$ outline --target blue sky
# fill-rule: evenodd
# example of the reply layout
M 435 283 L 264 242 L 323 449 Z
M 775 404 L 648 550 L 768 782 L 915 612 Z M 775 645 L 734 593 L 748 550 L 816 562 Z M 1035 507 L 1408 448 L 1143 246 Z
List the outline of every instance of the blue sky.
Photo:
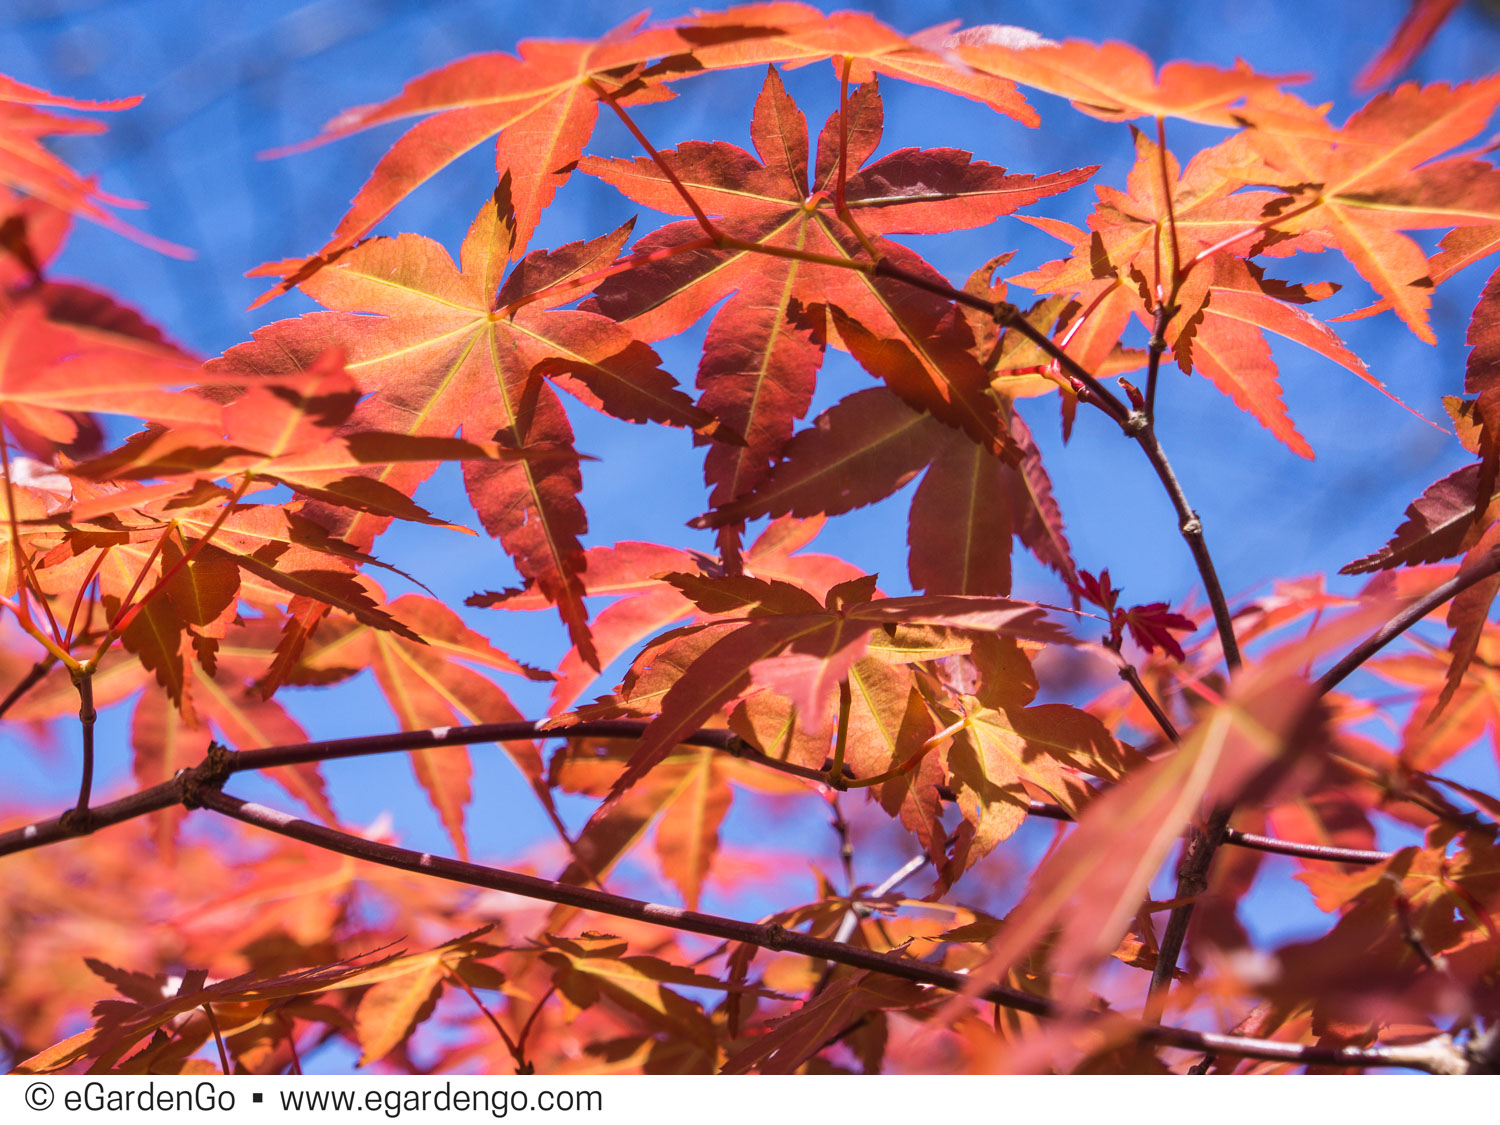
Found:
M 342 108 L 390 97 L 406 79 L 474 50 L 511 49 L 519 38 L 596 36 L 633 9 L 613 3 L 414 2 L 337 0 L 236 5 L 184 0 L 10 0 L 0 18 L 0 71 L 55 91 L 85 98 L 146 94 L 141 108 L 112 118 L 107 137 L 74 139 L 59 148 L 74 165 L 100 175 L 104 188 L 150 205 L 136 220 L 152 233 L 195 248 L 194 262 L 174 262 L 87 225 L 75 232 L 56 273 L 96 282 L 142 308 L 180 341 L 210 356 L 246 339 L 254 327 L 313 307 L 296 296 L 247 313 L 260 284 L 241 275 L 261 261 L 306 253 L 320 245 L 399 128 L 380 130 L 284 160 L 258 160 L 256 153 L 306 139 Z M 1162 385 L 1159 431 L 1203 518 L 1228 590 L 1262 590 L 1269 579 L 1332 571 L 1385 540 L 1411 496 L 1466 459 L 1454 439 L 1404 414 L 1338 367 L 1294 348 L 1277 349 L 1289 409 L 1319 457 L 1304 463 L 1199 378 L 1170 374 Z M 1334 104 L 1337 119 L 1359 104 L 1352 77 L 1396 27 L 1404 2 L 1369 0 L 1350 21 L 1350 5 L 1330 1 L 1013 3 L 874 3 L 869 9 L 906 32 L 948 20 L 1020 23 L 1052 37 L 1125 38 L 1163 61 L 1177 57 L 1227 64 L 1240 55 L 1264 73 L 1312 73 L 1302 96 Z M 1070 447 L 1061 446 L 1054 408 L 1046 401 L 1024 411 L 1042 443 L 1080 566 L 1108 567 L 1131 601 L 1178 600 L 1197 588 L 1196 576 L 1150 468 L 1110 425 L 1084 415 Z M 585 470 L 591 545 L 629 538 L 707 547 L 709 539 L 682 526 L 703 507 L 699 456 L 679 432 L 634 427 L 573 410 L 581 449 L 602 459 Z M 949 97 L 888 82 L 886 151 L 909 144 L 958 146 L 1019 172 L 1041 172 L 1102 162 L 1096 183 L 1121 184 L 1132 152 L 1128 129 L 1082 118 L 1056 99 L 1033 94 L 1043 125 L 1032 131 Z M 1394 392 L 1430 417 L 1442 417 L 1438 397 L 1461 389 L 1464 327 L 1483 273 L 1439 289 L 1433 312 L 1439 347 L 1420 344 L 1389 315 L 1340 326 L 1346 338 Z M 376 553 L 422 578 L 448 603 L 516 580 L 498 545 L 422 528 L 388 534 Z M 420 231 L 452 248 L 493 185 L 493 157 L 487 145 L 436 178 L 396 211 L 381 232 Z M 661 148 L 688 137 L 744 142 L 761 71 L 712 77 L 712 98 L 690 95 L 640 116 Z M 901 497 L 834 522 L 823 544 L 881 576 L 888 591 L 905 589 L 903 510 Z M 1011 219 L 983 232 L 915 242 L 953 280 L 1001 250 L 1016 249 L 1021 270 L 1058 255 L 1057 244 Z M 575 176 L 532 244 L 545 247 L 611 229 L 636 209 L 601 184 Z M 1492 65 L 1496 30 L 1466 5 L 1412 72 L 1425 80 L 1473 78 Z M 330 765 L 337 806 L 353 822 L 369 820 L 412 782 L 403 761 Z M 365 683 L 321 701 L 288 699 L 315 735 L 386 731 L 392 724 Z M 562 633 L 551 616 L 470 611 L 467 618 L 517 657 L 546 666 L 562 653 Z M 1369 290 L 1328 254 L 1277 265 L 1277 276 L 1348 283 L 1324 315 L 1369 304 Z M 506 855 L 540 827 L 539 817 L 474 816 L 476 854 Z M 829 68 L 820 65 L 787 77 L 815 123 L 837 103 Z M 445 846 L 423 802 L 401 798 L 393 804 L 404 835 L 415 846 Z M 455 473 L 444 474 L 417 497 L 440 516 L 470 520 Z M 851 363 L 831 360 L 814 411 L 868 381 Z M 106 786 L 126 774 L 120 717 L 104 728 Z M 1094 196 L 1085 186 L 1036 210 L 1082 223 Z M 479 752 L 481 794 L 519 793 L 504 769 Z M 1174 124 L 1168 141 L 1185 156 L 1220 133 Z M 1035 568 L 1021 570 L 1017 593 L 1052 600 L 1061 595 Z M 692 341 L 662 352 L 681 383 L 693 382 Z M 630 154 L 629 137 L 606 120 L 591 151 Z M 26 788 L 55 791 L 34 765 L 22 773 Z M 815 817 L 793 840 L 822 840 L 822 817 Z M 520 706 L 539 713 L 541 696 L 516 691 Z M 669 18 L 692 5 L 658 4 L 653 14 Z M 518 794 L 506 808 L 531 806 Z

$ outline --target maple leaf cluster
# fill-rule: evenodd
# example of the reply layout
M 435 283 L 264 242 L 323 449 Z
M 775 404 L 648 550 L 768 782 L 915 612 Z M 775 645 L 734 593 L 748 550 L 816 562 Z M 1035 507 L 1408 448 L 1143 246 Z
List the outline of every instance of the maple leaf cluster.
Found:
M 1281 258 L 1335 251 L 1404 327 L 1431 343 L 1432 289 L 1500 248 L 1500 171 L 1468 151 L 1500 106 L 1500 76 L 1382 92 L 1342 124 L 1249 65 L 1155 64 L 1126 43 L 1055 42 L 1002 26 L 904 36 L 868 16 L 776 2 L 467 57 L 411 81 L 393 98 L 339 114 L 311 144 L 412 117 L 321 248 L 251 271 L 320 305 L 203 361 L 109 295 L 50 275 L 71 222 L 83 218 L 167 249 L 114 217 L 115 201 L 40 143 L 134 102 L 79 102 L 0 78 L 0 422 L 3 426 L 6 718 L 35 723 L 77 713 L 85 765 L 77 807 L 41 826 L 18 814 L 0 835 L 6 869 L 0 1027 L 20 1071 L 283 1072 L 334 1038 L 389 1068 L 692 1072 L 1191 1068 L 1194 1021 L 1222 1024 L 1224 1069 L 1324 1064 L 1491 1066 L 1498 981 L 1496 798 L 1436 772 L 1499 722 L 1493 673 L 1500 637 L 1488 619 L 1500 579 L 1500 273 L 1472 316 L 1464 396 L 1443 400 L 1470 464 L 1427 489 L 1388 544 L 1345 570 L 1389 572 L 1354 594 L 1294 581 L 1230 609 L 1196 516 L 1154 430 L 1168 365 L 1205 378 L 1297 455 L 1314 456 L 1287 409 L 1268 335 L 1286 339 L 1384 389 L 1365 361 L 1309 310 L 1338 286 L 1271 277 Z M 1080 409 L 1099 409 L 1139 446 L 1167 488 L 1208 598 L 1123 606 L 1107 571 L 1078 565 L 1032 426 L 1053 397 L 1065 436 Z M 1081 224 L 1019 212 L 1087 184 L 1099 167 L 1014 172 L 959 148 L 881 150 L 885 98 L 917 82 L 1035 127 L 1023 86 L 1130 129 L 1135 160 L 1122 186 L 1100 185 Z M 706 500 L 690 525 L 715 533 L 711 552 L 636 541 L 590 545 L 573 421 L 579 403 L 620 423 L 668 426 L 703 448 Z M 379 560 L 380 536 L 399 520 L 483 549 L 483 536 L 416 503 L 415 491 L 447 461 L 458 464 L 478 526 L 512 562 L 521 584 L 470 596 L 469 607 L 558 614 L 570 648 L 552 670 L 519 661 L 438 598 L 383 588 L 416 579 Z M 815 896 L 751 924 L 697 913 L 712 888 L 770 882 L 785 856 L 720 840 L 735 802 L 767 817 L 833 817 L 844 871 L 815 870 Z M 404 750 L 459 859 L 403 852 L 385 829 L 342 824 L 320 762 Z M 472 743 L 500 743 L 557 837 L 510 872 L 468 862 Z M 373 234 L 399 202 L 468 151 L 494 140 L 496 176 L 455 254 L 420 233 Z M 650 107 L 747 65 L 766 73 L 747 120 L 752 151 L 718 140 L 653 146 Z M 284 688 L 331 686 L 368 670 L 389 702 L 399 734 L 315 744 L 278 697 Z M 1062 256 L 1014 273 L 1000 252 L 955 286 L 902 237 L 993 227 L 1026 221 L 1062 242 Z M 1259 950 L 1239 910 L 1274 850 L 1286 851 L 1331 924 L 1322 936 Z M 906 583 L 808 549 L 827 520 L 902 493 Z M 1395 748 L 1368 736 L 1375 704 L 1336 688 L 1385 642 L 1447 602 L 1448 653 L 1424 642 L 1370 666 L 1418 700 Z M 576 173 L 666 220 L 636 239 L 634 223 L 550 250 L 533 245 L 539 222 Z M 95 713 L 129 700 L 136 795 L 100 804 L 91 789 Z M 853 840 L 880 832 L 903 840 L 913 859 L 882 883 L 856 879 Z M 781 73 L 816 62 L 839 107 L 814 130 Z M 262 768 L 311 819 L 245 806 L 222 788 Z M 293 839 L 232 835 L 222 855 L 181 829 L 190 808 Z M 1014 597 L 1016 541 L 1053 577 L 1068 608 Z M 870 377 L 806 423 L 831 349 Z M 693 387 L 678 382 L 656 349 L 707 321 Z M 647 841 L 682 909 L 630 899 Z M 524 717 L 497 680 L 497 673 L 553 685 L 547 715 Z M 587 151 L 601 112 L 622 122 L 641 155 L 609 158 Z M 1027 878 L 1017 874 L 1023 826 L 1042 819 L 1061 834 Z M 1226 131 L 1184 162 L 1168 146 L 1169 120 Z M 1174 898 L 1153 901 L 1152 883 L 1185 837 Z M 592 800 L 584 825 L 568 827 L 557 794 Z M 386 870 L 404 866 L 470 885 L 463 890 Z M 417 1033 L 440 1011 L 448 1033 L 435 1045 Z M 1430 257 L 1407 231 L 1444 231 Z M 1373 850 L 1393 824 L 1408 847 Z

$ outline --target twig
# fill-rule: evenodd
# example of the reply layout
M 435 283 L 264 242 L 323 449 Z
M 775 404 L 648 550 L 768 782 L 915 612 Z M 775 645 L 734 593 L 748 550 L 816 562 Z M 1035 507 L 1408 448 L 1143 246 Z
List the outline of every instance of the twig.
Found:
M 221 1073 L 227 1076 L 231 1073 L 231 1069 L 222 1035 L 216 1017 L 213 1012 L 211 1003 L 203 1003 L 202 1008 L 205 1014 L 218 1050 L 221 1066 Z
M 1214 809 L 1201 831 L 1192 831 L 1178 867 L 1175 897 L 1180 903 L 1171 910 L 1162 937 L 1147 1000 L 1147 1018 L 1160 1014 L 1164 1006 L 1197 896 L 1207 888 L 1208 872 L 1217 849 L 1224 840 L 1232 810 L 1227 806 Z M 1228 604 L 1205 539 L 1201 519 L 1192 508 L 1156 436 L 1150 418 L 1143 412 L 1134 412 L 1125 428 L 1142 448 L 1172 502 L 1179 519 L 1179 529 L 1192 554 L 1211 606 L 1226 664 L 1231 673 L 1241 666 L 1242 661 Z
M 1378 850 L 1343 848 L 1334 846 L 1288 841 L 1262 835 L 1244 833 L 1231 828 L 1226 830 L 1224 839 L 1225 843 L 1253 850 L 1307 859 L 1324 860 L 1355 865 L 1368 866 L 1382 863 L 1391 858 L 1392 853 Z
M 639 738 L 649 724 L 639 720 L 599 720 L 553 729 L 540 722 L 512 722 L 405 732 L 280 746 L 236 752 L 217 749 L 196 766 L 183 770 L 173 779 L 91 808 L 86 826 L 77 824 L 66 814 L 0 833 L 0 856 L 49 845 L 184 803 L 184 796 L 203 783 L 250 770 L 428 748 L 547 737 Z M 1331 848 L 1230 831 L 1225 842 L 1247 848 L 1298 857 L 1368 865 L 1389 859 L 1389 853 Z M 681 744 L 711 747 L 771 769 L 821 783 L 823 772 L 773 759 L 747 746 L 733 731 L 703 728 L 685 737 Z M 1058 820 L 1072 820 L 1071 814 L 1058 805 L 1033 799 L 1028 802 L 1029 815 Z M 939 793 L 952 800 L 952 792 Z
M 1193 509 L 1160 444 L 1149 421 L 1143 413 L 1133 413 L 1126 429 L 1142 448 L 1165 489 L 1179 520 L 1179 529 L 1192 554 L 1210 603 L 1227 666 L 1232 673 L 1242 662 L 1227 601 L 1206 543 L 1201 519 Z
M 843 871 L 847 892 L 852 896 L 855 886 L 853 862 L 854 856 L 851 827 L 842 810 L 840 793 L 835 792 L 831 794 L 830 806 L 832 813 L 831 824 L 838 838 L 839 844 L 839 859 Z
M 97 714 L 93 698 L 93 673 L 86 668 L 74 675 L 74 684 L 79 696 L 80 704 L 78 715 L 81 727 L 82 759 L 80 787 L 75 812 L 79 818 L 87 817 L 95 765 L 94 737 Z
M 1479 582 L 1500 572 L 1500 550 L 1494 550 L 1408 606 L 1319 677 L 1315 687 L 1320 696 L 1328 693 L 1387 644 L 1443 604 Z
M 1159 302 L 1154 315 L 1152 333 L 1148 343 L 1148 375 L 1144 409 L 1148 424 L 1155 426 L 1155 403 L 1159 372 L 1163 355 L 1166 349 L 1165 332 L 1166 326 L 1173 312 L 1165 303 Z
M 965 975 L 901 957 L 858 948 L 788 930 L 774 923 L 749 922 L 633 899 L 599 890 L 419 852 L 355 836 L 299 819 L 288 814 L 208 788 L 199 794 L 200 806 L 256 827 L 331 851 L 402 870 L 553 903 L 777 951 L 785 951 L 877 972 L 889 972 L 911 980 L 956 990 L 971 982 Z M 994 986 L 986 991 L 986 999 L 1037 1014 L 1045 1014 L 1051 1006 L 1043 997 Z
M 839 683 L 839 703 L 838 716 L 831 768 L 827 772 L 827 783 L 836 790 L 845 788 L 845 762 L 852 697 L 852 690 L 847 678 Z
M 1170 912 L 1158 949 L 1157 957 L 1148 991 L 1145 1015 L 1151 1021 L 1159 1020 L 1163 1014 L 1179 957 L 1197 899 L 1208 887 L 1208 872 L 1217 849 L 1226 839 L 1231 808 L 1222 806 L 1213 811 L 1203 828 L 1190 830 L 1177 871 L 1175 897 L 1178 903 Z
M 1150 714 L 1168 740 L 1175 745 L 1181 742 L 1179 733 L 1171 719 L 1143 682 L 1136 667 L 1122 657 L 1118 673 L 1121 679 L 1125 681 Z
M 516 1074 L 528 1074 L 533 1072 L 520 1047 L 506 1031 L 498 1019 L 488 1008 L 467 981 L 456 971 L 450 967 L 447 973 L 449 980 L 456 984 L 464 991 L 501 1038 L 516 1065 Z
M 0 702 L 0 717 L 4 716 L 15 703 L 44 678 L 56 662 L 56 657 L 50 653 L 36 663 Z
M 865 898 L 877 899 L 889 893 L 926 864 L 928 860 L 927 856 L 919 854 L 906 862 L 878 886 L 872 889 Z M 841 919 L 833 940 L 842 943 L 848 942 L 861 919 L 869 916 L 870 908 L 862 901 L 853 901 L 853 889 L 852 884 L 850 888 L 851 903 Z M 810 998 L 818 996 L 832 979 L 832 964 L 825 967 L 810 993 Z
M 237 752 L 216 749 L 194 767 L 181 771 L 176 777 L 114 801 L 91 807 L 86 824 L 67 814 L 0 833 L 0 856 L 48 845 L 184 803 L 184 794 L 207 781 L 249 770 L 439 747 L 551 737 L 639 738 L 649 724 L 642 720 L 601 720 L 552 729 L 542 722 L 521 721 L 401 732 L 390 734 L 290 744 Z M 681 740 L 683 745 L 708 746 L 774 770 L 822 783 L 822 772 L 769 757 L 746 744 L 735 732 L 721 729 L 697 730 Z

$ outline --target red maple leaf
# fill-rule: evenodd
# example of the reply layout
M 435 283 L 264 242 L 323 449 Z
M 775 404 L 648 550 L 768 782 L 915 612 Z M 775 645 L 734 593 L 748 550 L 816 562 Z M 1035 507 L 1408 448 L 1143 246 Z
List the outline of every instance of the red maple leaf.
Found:
M 849 211 L 885 259 L 936 283 L 943 279 L 914 253 L 884 235 L 973 228 L 1084 181 L 1093 168 L 1042 176 L 1010 175 L 957 149 L 901 150 L 861 168 L 879 144 L 884 114 L 875 81 L 852 93 L 845 113 L 832 115 L 820 135 L 810 176 L 807 121 L 771 69 L 757 101 L 750 132 L 760 159 L 731 144 L 690 142 L 660 155 L 663 162 L 723 234 L 764 249 L 702 247 L 671 254 L 705 237 L 697 221 L 674 223 L 640 240 L 635 251 L 660 258 L 601 284 L 597 305 L 652 340 L 679 333 L 728 295 L 710 327 L 698 378 L 702 406 L 746 438 L 744 445 L 715 444 L 704 467 L 714 505 L 727 504 L 757 487 L 810 403 L 829 328 L 824 309 L 838 306 L 838 337 L 910 402 L 968 430 L 974 440 L 991 446 L 1004 441 L 987 375 L 966 347 L 973 341 L 948 302 L 901 282 L 789 254 L 815 255 L 848 262 L 867 259 L 858 237 L 834 213 L 842 136 L 847 138 L 845 194 Z M 655 210 L 688 215 L 689 209 L 662 167 L 648 159 L 584 159 L 579 166 Z M 734 537 L 721 534 L 721 543 L 732 552 Z
M 368 240 L 300 284 L 308 294 L 333 310 L 271 325 L 257 333 L 255 342 L 235 348 L 207 368 L 218 379 L 279 376 L 307 367 L 330 345 L 344 349 L 348 370 L 367 397 L 356 409 L 345 430 L 446 437 L 461 429 L 466 439 L 543 452 L 571 449 L 573 433 L 552 381 L 615 416 L 713 429 L 713 419 L 679 392 L 653 352 L 626 328 L 597 313 L 559 308 L 587 289 L 553 289 L 561 279 L 584 276 L 613 260 L 629 230 L 529 256 L 499 285 L 516 237 L 506 180 L 469 228 L 457 267 L 439 245 L 415 235 Z M 586 528 L 576 459 L 465 463 L 466 484 L 482 523 L 509 550 L 521 574 L 557 605 L 585 659 L 596 661 L 587 630 L 580 575 L 586 564 L 578 537 Z M 388 463 L 370 478 L 408 496 L 434 469 L 431 461 Z M 345 540 L 363 549 L 386 524 L 383 518 L 331 510 Z

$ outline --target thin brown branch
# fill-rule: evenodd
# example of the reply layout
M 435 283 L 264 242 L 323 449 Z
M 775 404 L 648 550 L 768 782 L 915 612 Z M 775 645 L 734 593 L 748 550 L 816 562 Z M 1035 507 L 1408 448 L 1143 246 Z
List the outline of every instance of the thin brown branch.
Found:
M 1148 374 L 1144 410 L 1148 423 L 1154 426 L 1155 416 L 1155 401 L 1161 362 L 1166 349 L 1165 330 L 1173 311 L 1164 303 L 1158 303 L 1153 320 L 1152 334 L 1148 342 Z
M 1392 853 L 1378 850 L 1345 848 L 1283 840 L 1262 835 L 1246 833 L 1231 828 L 1226 830 L 1224 843 L 1248 849 L 1307 859 L 1322 860 L 1364 866 L 1379 864 L 1389 859 Z
M 595 79 L 590 78 L 589 83 L 599 100 L 609 106 L 658 168 L 669 181 L 706 235 L 716 240 L 722 237 L 721 233 L 707 216 L 690 192 L 628 113 Z
M 785 929 L 774 923 L 749 922 L 634 899 L 591 888 L 414 851 L 344 833 L 210 788 L 198 794 L 202 807 L 253 826 L 334 852 L 401 870 L 539 900 L 777 951 L 786 951 L 959 991 L 970 981 L 962 974 L 898 956 L 848 946 Z M 994 986 L 985 992 L 985 999 L 1037 1014 L 1045 1014 L 1051 1007 L 1042 997 Z
M 1054 1015 L 1053 1006 L 1041 997 L 992 985 L 977 989 L 968 975 L 893 954 L 881 953 L 787 930 L 776 924 L 749 922 L 636 900 L 588 888 L 405 849 L 311 823 L 211 788 L 198 794 L 201 806 L 252 826 L 337 853 L 400 870 L 731 941 L 837 963 L 958 993 L 973 993 L 977 999 L 1041 1016 Z M 1461 1073 L 1469 1062 L 1446 1035 L 1406 1047 L 1334 1048 L 1244 1038 L 1143 1023 L 1137 1030 L 1143 1040 L 1163 1046 L 1312 1065 L 1351 1067 L 1399 1067 L 1437 1073 Z
M 221 1073 L 227 1076 L 232 1073 L 226 1049 L 216 1016 L 213 1011 L 211 1003 L 204 1003 L 202 1007 L 217 1047 L 221 1066 Z
M 0 833 L 0 856 L 51 844 L 178 805 L 197 786 L 244 771 L 386 753 L 537 738 L 639 738 L 648 724 L 642 720 L 600 720 L 551 729 L 545 722 L 522 721 L 398 732 L 390 734 L 290 744 L 237 752 L 214 748 L 202 762 L 167 781 L 90 809 L 86 824 L 67 814 Z M 708 746 L 774 770 L 822 783 L 821 771 L 768 757 L 748 745 L 732 730 L 697 730 L 682 740 L 683 745 Z
M 1175 898 L 1179 903 L 1170 913 L 1164 930 L 1148 995 L 1147 1017 L 1156 1018 L 1164 1007 L 1197 897 L 1208 887 L 1208 873 L 1217 850 L 1224 841 L 1232 809 L 1226 806 L 1214 809 L 1202 829 L 1191 832 L 1178 867 Z M 1228 604 L 1205 538 L 1201 518 L 1194 512 L 1157 438 L 1149 417 L 1143 412 L 1135 412 L 1126 427 L 1151 462 L 1178 515 L 1180 532 L 1190 549 L 1211 606 L 1225 662 L 1231 673 L 1241 666 L 1242 660 Z
M 21 680 L 11 689 L 0 703 L 0 717 L 4 716 L 29 690 L 41 681 L 56 663 L 56 657 L 50 654 L 37 661 Z
M 838 853 L 847 891 L 852 896 L 855 887 L 854 864 L 854 854 L 851 825 L 843 813 L 840 793 L 834 792 L 831 796 L 830 804 L 831 812 L 831 824 L 839 843 Z
M 1131 688 L 1134 693 L 1150 714 L 1168 740 L 1175 745 L 1181 742 L 1180 734 L 1171 719 L 1143 682 L 1135 666 L 1122 658 L 1119 675 Z
M 1454 577 L 1413 602 L 1329 669 L 1317 680 L 1316 687 L 1319 695 L 1327 694 L 1389 643 L 1440 606 L 1477 583 L 1500 572 L 1500 550 L 1495 550 L 1469 566 L 1462 569 Z
M 1175 898 L 1179 903 L 1171 909 L 1159 946 L 1156 962 L 1149 987 L 1145 1015 L 1148 1020 L 1156 1021 L 1162 1017 L 1182 947 L 1184 943 L 1197 898 L 1207 889 L 1209 869 L 1219 846 L 1226 841 L 1231 808 L 1225 806 L 1214 810 L 1202 828 L 1190 830 L 1177 871 Z
M 80 786 L 75 812 L 78 817 L 86 817 L 91 796 L 95 761 L 94 735 L 97 716 L 93 695 L 93 677 L 91 672 L 85 669 L 75 675 L 74 682 L 80 701 L 78 715 L 81 728 L 82 760 Z
M 639 738 L 649 723 L 641 720 L 599 720 L 550 729 L 545 723 L 523 721 L 414 731 L 295 744 L 235 752 L 216 747 L 203 762 L 180 772 L 176 778 L 91 808 L 84 826 L 66 814 L 0 833 L 0 856 L 56 843 L 188 802 L 195 788 L 243 771 L 412 750 L 537 738 Z M 1299 857 L 1362 864 L 1382 863 L 1390 853 L 1337 849 L 1229 831 L 1225 842 L 1246 848 Z M 748 746 L 731 730 L 702 728 L 683 739 L 683 745 L 707 746 L 774 770 L 822 783 L 824 772 L 770 758 Z M 1028 802 L 1029 815 L 1058 820 L 1071 820 L 1071 814 L 1056 804 L 1033 799 Z
M 534 1073 L 519 1045 L 511 1037 L 497 1018 L 488 1008 L 467 981 L 463 979 L 462 975 L 450 967 L 447 973 L 448 979 L 459 986 L 467 995 L 496 1032 L 508 1050 L 516 1066 L 516 1074 L 527 1074 Z
M 1149 421 L 1142 412 L 1134 412 L 1125 428 L 1142 448 L 1165 489 L 1179 520 L 1179 529 L 1192 554 L 1211 606 L 1226 663 L 1231 672 L 1239 667 L 1242 661 L 1228 604 L 1206 543 L 1201 519 L 1193 509 L 1160 444 Z

